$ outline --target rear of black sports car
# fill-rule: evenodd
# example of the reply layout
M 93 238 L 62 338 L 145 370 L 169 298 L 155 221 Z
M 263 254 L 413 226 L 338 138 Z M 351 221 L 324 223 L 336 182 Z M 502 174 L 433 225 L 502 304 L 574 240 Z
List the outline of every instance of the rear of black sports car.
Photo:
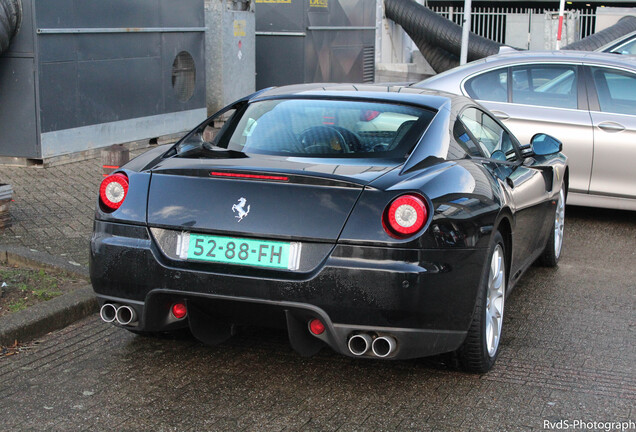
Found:
M 101 305 L 101 318 L 135 332 L 161 332 L 186 327 L 201 341 L 216 344 L 230 337 L 236 325 L 249 324 L 287 327 L 292 348 L 307 356 L 326 346 L 345 355 L 374 358 L 412 358 L 457 350 L 467 335 L 487 260 L 491 212 L 496 214 L 496 196 L 482 206 L 487 209 L 472 213 L 460 190 L 469 179 L 461 161 L 452 163 L 415 147 L 426 146 L 447 100 L 443 97 L 431 97 L 418 107 L 416 98 L 383 95 L 316 95 L 257 97 L 236 106 L 220 131 L 209 130 L 214 121 L 204 123 L 174 146 L 160 146 L 137 158 L 102 182 L 91 243 L 90 270 L 92 283 Z M 404 166 L 418 151 L 426 155 L 414 169 L 405 173 Z M 450 213 L 440 202 L 456 192 L 457 206 Z

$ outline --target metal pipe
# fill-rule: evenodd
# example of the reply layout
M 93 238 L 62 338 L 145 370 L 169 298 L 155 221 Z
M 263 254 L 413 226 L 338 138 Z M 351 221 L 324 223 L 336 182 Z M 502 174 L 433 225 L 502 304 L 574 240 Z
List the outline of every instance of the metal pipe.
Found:
M 377 338 L 373 341 L 372 348 L 373 353 L 377 356 L 382 358 L 386 357 L 395 351 L 397 344 L 395 339 L 391 336 L 382 336 Z
M 467 63 L 468 51 L 468 47 L 469 37 L 471 25 L 471 4 L 472 0 L 465 0 L 464 5 L 462 36 L 460 56 L 460 65 Z
M 368 334 L 361 333 L 352 336 L 348 342 L 348 346 L 351 353 L 357 356 L 365 354 L 369 349 L 371 345 L 372 339 Z
M 368 30 L 376 30 L 376 27 L 366 26 L 308 26 L 306 30 L 315 31 L 347 31 Z
M 565 0 L 560 0 L 559 14 L 558 25 L 557 33 L 556 50 L 559 50 L 560 48 L 561 41 L 562 37 L 562 31 L 564 15 Z
M 307 36 L 305 32 L 282 32 L 284 31 L 279 32 L 257 31 L 255 33 L 256 36 L 282 36 L 303 37 Z
M 131 306 L 124 305 L 117 308 L 116 315 L 117 322 L 121 325 L 128 325 L 133 323 L 137 321 L 137 316 L 136 312 Z
M 159 33 L 192 32 L 205 32 L 207 27 L 140 27 L 138 28 L 130 27 L 124 28 L 37 28 L 37 34 L 96 34 L 119 33 Z
M 105 303 L 100 309 L 100 316 L 103 321 L 107 323 L 112 323 L 116 318 L 117 311 L 117 307 L 113 304 L 109 303 Z

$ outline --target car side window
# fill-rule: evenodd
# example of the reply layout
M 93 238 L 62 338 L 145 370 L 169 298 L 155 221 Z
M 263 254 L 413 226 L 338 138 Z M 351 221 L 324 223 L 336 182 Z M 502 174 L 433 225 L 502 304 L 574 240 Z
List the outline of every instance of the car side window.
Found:
M 487 72 L 474 77 L 467 81 L 465 87 L 466 91 L 472 99 L 500 102 L 508 102 L 508 67 Z
M 625 55 L 636 55 L 636 38 L 633 38 L 633 39 L 618 46 L 610 50 L 611 53 L 615 53 Z
M 591 67 L 592 74 L 599 101 L 601 112 L 633 115 L 636 114 L 636 75 L 628 72 L 612 69 L 597 67 Z
M 514 103 L 561 108 L 577 109 L 578 105 L 577 76 L 577 66 L 556 64 L 558 65 L 526 65 L 512 68 L 512 102 Z
M 460 114 L 459 119 L 471 136 L 471 141 L 476 141 L 476 144 L 485 157 L 496 160 L 513 162 L 517 160 L 517 155 L 511 135 L 490 116 L 486 113 L 476 108 L 468 108 Z
M 482 152 L 478 146 L 473 140 L 467 131 L 466 127 L 464 125 L 461 121 L 456 121 L 454 125 L 453 131 L 455 140 L 461 146 L 465 152 L 474 157 L 486 157 Z

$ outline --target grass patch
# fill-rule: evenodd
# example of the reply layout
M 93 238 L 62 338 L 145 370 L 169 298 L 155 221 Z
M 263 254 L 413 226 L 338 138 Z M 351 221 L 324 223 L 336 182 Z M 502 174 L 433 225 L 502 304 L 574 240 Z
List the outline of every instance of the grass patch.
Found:
M 4 265 L 0 265 L 0 317 L 6 315 L 23 310 L 35 304 L 55 298 L 67 292 L 73 291 L 87 282 L 82 278 L 62 272 L 56 271 Z
M 22 298 L 14 302 L 9 304 L 8 307 L 9 311 L 14 312 L 15 312 L 26 309 L 28 305 L 26 300 Z

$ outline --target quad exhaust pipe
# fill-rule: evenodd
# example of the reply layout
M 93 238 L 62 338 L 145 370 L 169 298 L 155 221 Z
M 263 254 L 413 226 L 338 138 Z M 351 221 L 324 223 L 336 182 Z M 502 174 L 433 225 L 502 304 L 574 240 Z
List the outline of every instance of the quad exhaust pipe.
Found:
M 100 312 L 100 316 L 103 321 L 107 323 L 111 323 L 116 320 L 117 308 L 117 306 L 113 304 L 107 303 L 106 303 L 101 307 Z
M 351 336 L 348 341 L 348 347 L 351 353 L 356 356 L 361 356 L 368 353 L 370 351 L 376 356 L 382 358 L 388 357 L 390 355 L 397 349 L 397 342 L 394 337 L 387 335 L 379 336 L 373 339 L 370 334 L 364 333 L 358 333 Z
M 375 355 L 382 358 L 386 357 L 395 351 L 396 345 L 397 347 L 396 341 L 393 337 L 389 336 L 381 336 L 373 340 L 372 346 L 372 350 Z
M 129 306 L 123 305 L 117 308 L 116 317 L 117 322 L 121 325 L 129 325 L 137 321 L 137 315 L 135 310 Z
M 136 323 L 138 318 L 135 309 L 127 305 L 120 305 L 109 303 L 105 303 L 100 310 L 100 316 L 103 321 L 107 323 L 112 323 L 115 321 L 119 324 L 124 326 Z
M 370 335 L 362 333 L 351 336 L 350 340 L 349 338 L 348 346 L 351 353 L 357 356 L 364 355 L 370 348 L 372 343 L 372 339 Z

